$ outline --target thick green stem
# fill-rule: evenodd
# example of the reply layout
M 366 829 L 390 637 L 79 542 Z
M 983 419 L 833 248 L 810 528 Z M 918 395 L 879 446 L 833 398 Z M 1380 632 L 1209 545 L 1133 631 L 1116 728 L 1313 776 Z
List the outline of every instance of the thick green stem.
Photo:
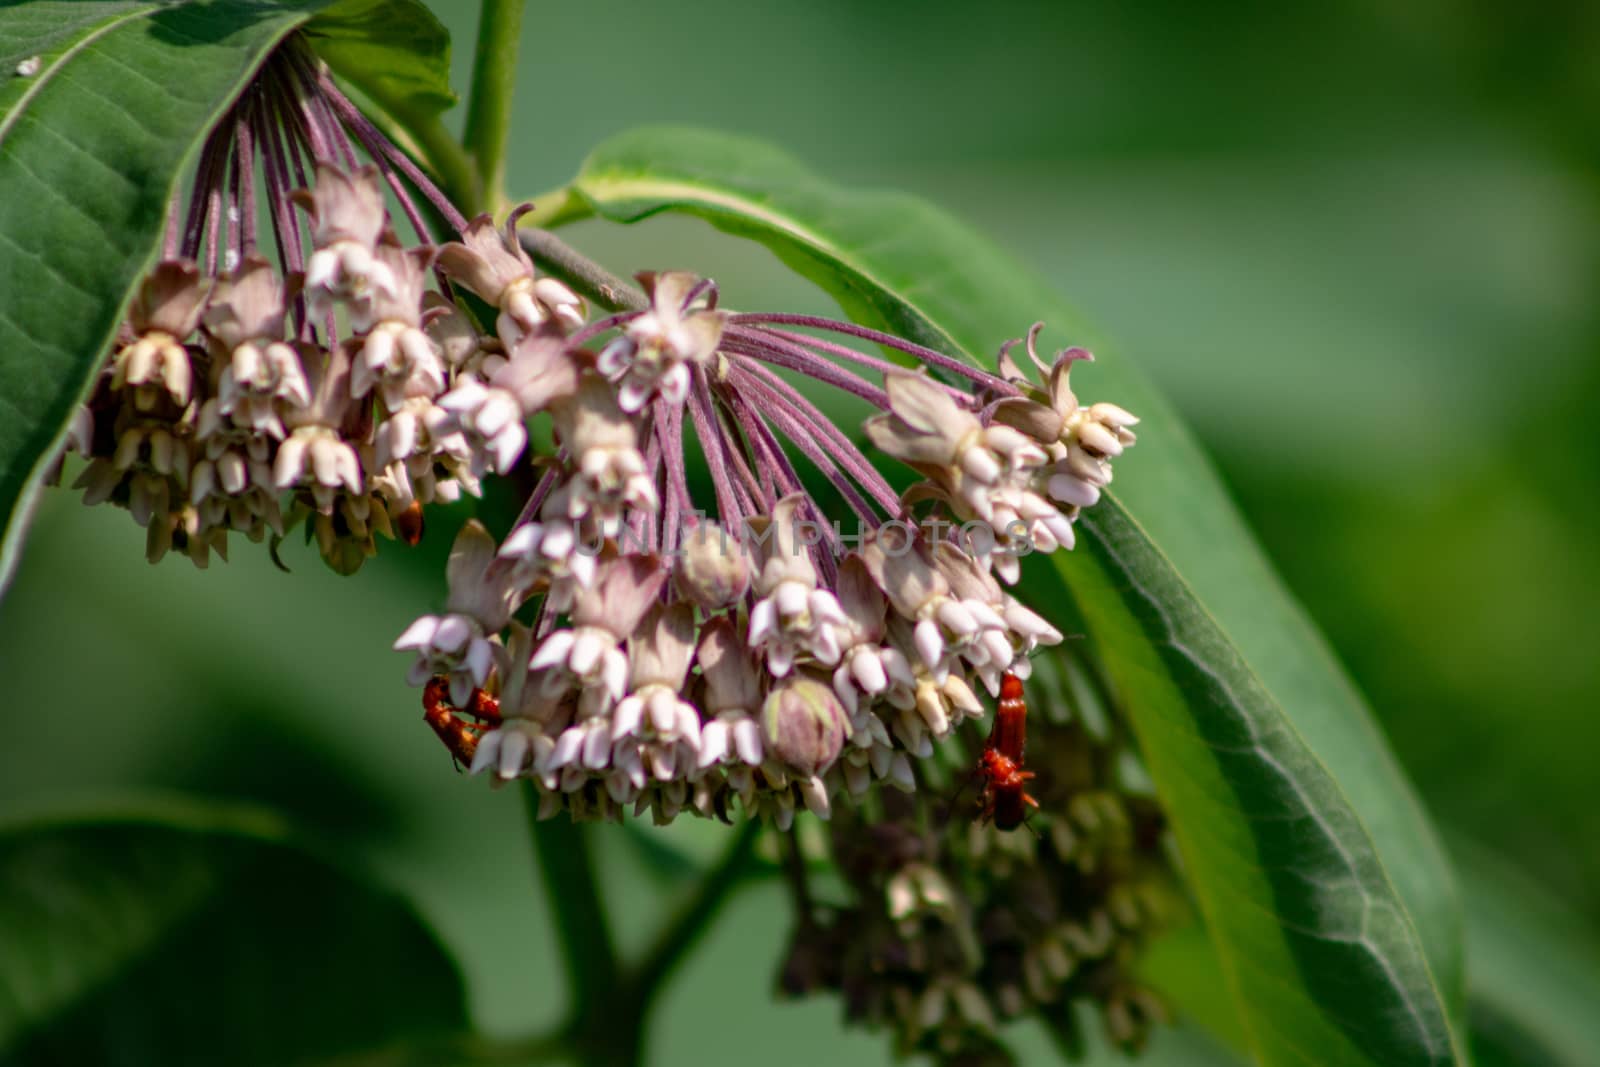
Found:
M 779 851 L 784 872 L 788 879 L 797 916 L 802 924 L 810 925 L 814 918 L 814 908 L 804 858 L 796 830 L 792 828 L 779 839 Z
M 525 794 L 539 870 L 553 916 L 572 999 L 571 1013 L 560 1039 L 586 1063 L 632 1067 L 642 1061 L 647 1015 L 667 979 L 700 939 L 729 895 L 746 880 L 759 825 L 754 819 L 740 826 L 718 864 L 704 877 L 694 895 L 677 910 L 636 965 L 625 969 L 619 964 L 603 904 L 586 825 L 559 818 L 537 823 L 538 790 L 528 783 Z
M 552 912 L 573 1002 L 571 1027 L 575 1036 L 594 1032 L 620 1021 L 606 1018 L 619 980 L 619 966 L 596 874 L 587 825 L 560 818 L 539 822 L 536 818 L 540 797 L 532 783 L 525 785 L 524 793 L 541 880 Z
M 465 146 L 476 162 L 481 207 L 498 216 L 505 206 L 504 185 L 505 157 L 516 77 L 524 0 L 483 0 L 474 64 L 470 102 L 464 137 Z

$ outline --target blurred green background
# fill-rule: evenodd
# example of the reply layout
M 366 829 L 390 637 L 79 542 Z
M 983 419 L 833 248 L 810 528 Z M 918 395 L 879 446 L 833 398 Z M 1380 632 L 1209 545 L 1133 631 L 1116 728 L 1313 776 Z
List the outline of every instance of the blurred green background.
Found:
M 599 138 L 644 121 L 681 121 L 765 136 L 838 180 L 918 191 L 978 225 L 1045 275 L 1170 394 L 1210 448 L 1271 555 L 1364 689 L 1430 808 L 1451 835 L 1492 847 L 1532 883 L 1600 919 L 1600 799 L 1591 759 L 1600 742 L 1600 554 L 1600 451 L 1588 440 L 1599 375 L 1600 9 L 1592 4 L 1349 1 L 1324 5 L 720 2 L 680 6 L 592 2 L 530 4 L 510 174 L 513 196 L 561 185 Z M 388 643 L 443 596 L 444 523 L 417 551 L 393 545 L 355 579 L 338 580 L 306 549 L 287 548 L 288 576 L 242 541 L 232 563 L 201 574 L 179 558 L 152 569 L 127 514 L 47 493 L 15 587 L 0 606 L 0 655 L 11 719 L 0 755 L 0 817 L 49 808 L 91 793 L 156 788 L 267 802 L 412 895 L 462 959 L 476 1017 L 500 1034 L 556 1021 L 563 1005 L 558 964 L 535 886 L 519 797 L 452 774 Z M 788 929 L 775 887 L 743 894 L 661 1004 L 654 1063 L 880 1063 L 889 1055 L 881 1037 L 839 1031 L 835 1001 L 774 1004 L 769 982 Z M 624 230 L 583 223 L 571 238 L 618 269 L 684 267 L 714 274 L 732 306 L 829 310 L 763 253 L 680 219 Z M 643 939 L 680 884 L 613 833 L 601 858 L 624 944 Z M 464 87 L 476 5 L 435 4 L 456 39 L 456 84 Z M 702 826 L 671 833 L 697 855 L 717 846 Z M 1095 399 L 1092 367 L 1074 382 Z

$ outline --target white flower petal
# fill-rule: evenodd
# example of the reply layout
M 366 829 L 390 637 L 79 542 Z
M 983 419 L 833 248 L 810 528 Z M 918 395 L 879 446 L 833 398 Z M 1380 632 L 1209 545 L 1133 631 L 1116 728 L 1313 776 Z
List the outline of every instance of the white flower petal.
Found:
M 809 590 L 802 583 L 795 581 L 783 581 L 774 589 L 773 598 L 779 619 L 787 621 L 805 613 L 809 605 Z
M 577 632 L 571 651 L 567 659 L 568 669 L 575 675 L 581 678 L 589 678 L 611 644 L 597 631 L 587 628 Z
M 875 696 L 888 688 L 889 680 L 880 658 L 871 652 L 858 651 L 851 659 L 851 674 L 864 693 Z
M 621 699 L 625 692 L 629 664 L 627 656 L 621 649 L 612 648 L 606 653 L 602 676 L 603 686 L 613 701 Z
M 728 753 L 729 729 L 726 723 L 720 720 L 714 720 L 704 726 L 701 732 L 700 752 L 698 761 L 699 769 L 705 769 L 720 761 Z
M 516 777 L 522 772 L 530 747 L 529 739 L 522 730 L 501 731 L 504 735 L 500 747 L 500 757 L 498 763 L 498 774 L 503 779 L 511 779 Z
M 433 647 L 443 653 L 454 655 L 466 651 L 469 642 L 473 636 L 472 626 L 465 618 L 457 614 L 448 614 L 441 619 L 433 637 Z
M 583 748 L 586 734 L 582 727 L 575 726 L 565 729 L 557 739 L 547 762 L 547 771 L 556 771 L 573 763 L 579 756 Z
M 494 455 L 494 468 L 497 473 L 504 474 L 511 470 L 523 450 L 526 440 L 526 432 L 520 423 L 512 423 L 492 439 L 491 444 Z
M 937 667 L 943 658 L 944 642 L 936 623 L 930 619 L 924 619 L 917 624 L 914 631 L 914 644 L 925 665 L 931 668 Z
M 757 766 L 763 761 L 764 753 L 760 728 L 756 721 L 749 717 L 742 717 L 734 725 L 732 730 L 736 751 L 743 762 L 751 766 Z
M 776 613 L 775 606 L 771 597 L 760 599 L 754 606 L 750 615 L 750 626 L 747 643 L 753 648 L 761 647 L 776 629 Z
M 613 712 L 611 737 L 614 741 L 636 733 L 643 716 L 644 702 L 637 694 L 632 694 L 619 702 Z
M 595 720 L 595 724 L 587 729 L 583 745 L 582 762 L 584 766 L 592 770 L 604 769 L 609 764 L 612 746 L 608 730 L 604 726 L 603 721 Z
M 287 489 L 299 480 L 303 469 L 306 444 L 303 438 L 294 435 L 280 445 L 274 463 L 274 480 L 278 489 Z
M 467 655 L 467 666 L 474 683 L 480 687 L 484 684 L 493 665 L 493 645 L 485 638 L 477 637 L 472 642 Z
M 468 771 L 472 775 L 478 775 L 496 763 L 504 731 L 495 730 L 484 734 L 480 738 Z
M 673 736 L 677 722 L 677 701 L 672 693 L 662 688 L 653 693 L 648 703 L 652 727 L 657 735 L 663 737 Z
M 425 615 L 412 622 L 392 646 L 394 650 L 421 649 L 430 647 L 433 643 L 434 636 L 438 629 L 441 619 L 437 616 Z
M 549 635 L 530 659 L 529 666 L 530 671 L 543 671 L 564 663 L 575 641 L 575 636 L 571 630 L 560 630 Z
M 680 405 L 686 401 L 690 386 L 691 378 L 688 365 L 684 363 L 677 363 L 664 375 L 659 384 L 660 395 L 671 404 Z

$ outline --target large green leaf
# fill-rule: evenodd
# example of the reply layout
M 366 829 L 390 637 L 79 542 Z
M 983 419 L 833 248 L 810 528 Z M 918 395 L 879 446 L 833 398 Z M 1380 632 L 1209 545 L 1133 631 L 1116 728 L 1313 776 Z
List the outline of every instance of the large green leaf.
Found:
M 1128 707 L 1184 850 L 1185 863 L 1253 1048 L 1263 1063 L 1388 1064 L 1464 1062 L 1460 915 L 1448 866 L 1437 840 L 1360 698 L 1262 557 L 1208 463 L 1171 408 L 1129 363 L 1098 345 L 1099 362 L 1073 373 L 1080 395 L 1114 400 L 1144 416 L 1139 447 L 1119 461 L 1119 491 L 1083 523 L 1085 545 L 1057 559 L 1057 571 L 1081 604 L 1120 699 Z M 924 202 L 900 195 L 841 191 L 761 143 L 693 130 L 653 127 L 618 136 L 589 156 L 572 188 L 589 208 L 612 220 L 632 222 L 666 210 L 695 214 L 726 231 L 756 239 L 835 296 L 851 317 L 978 362 L 1042 317 L 1062 340 L 1089 341 L 1056 295 L 992 244 Z
M 459 1033 L 467 1026 L 463 988 L 455 965 L 406 902 L 291 844 L 270 819 L 252 815 L 216 815 L 167 805 L 140 815 L 33 823 L 0 832 L 0 1064 L 182 1064 L 277 1065 L 306 1062 Z
M 38 480 L 74 405 L 87 390 L 140 276 L 157 254 L 167 208 L 207 133 L 277 43 L 308 21 L 335 66 L 368 70 L 363 86 L 426 111 L 449 101 L 443 75 L 449 40 L 417 0 L 339 0 L 165 2 L 51 2 L 37 0 L 0 9 L 0 536 L 0 590 L 13 570 Z M 356 35 L 373 26 L 417 30 L 437 31 L 406 36 L 391 33 L 360 43 Z
M 1452 850 L 1462 867 L 1467 916 L 1470 1002 L 1474 1046 L 1480 1067 L 1547 1065 L 1551 1067 L 1586 1067 L 1600 1056 L 1600 939 L 1593 927 L 1517 869 L 1478 846 L 1452 840 Z

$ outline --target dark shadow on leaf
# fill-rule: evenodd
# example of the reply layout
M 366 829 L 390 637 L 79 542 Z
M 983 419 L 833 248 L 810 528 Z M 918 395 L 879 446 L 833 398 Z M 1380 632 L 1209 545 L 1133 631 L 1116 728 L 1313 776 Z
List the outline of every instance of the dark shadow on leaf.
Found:
M 34 828 L 0 840 L 0 914 L 9 927 L 3 936 L 5 969 L 0 985 L 0 1021 L 11 1033 L 0 1067 L 145 1064 L 247 1067 L 303 1063 L 395 1041 L 457 1032 L 466 1025 L 465 999 L 457 967 L 403 899 L 361 881 L 302 849 L 245 835 L 190 832 L 157 825 L 99 823 Z

